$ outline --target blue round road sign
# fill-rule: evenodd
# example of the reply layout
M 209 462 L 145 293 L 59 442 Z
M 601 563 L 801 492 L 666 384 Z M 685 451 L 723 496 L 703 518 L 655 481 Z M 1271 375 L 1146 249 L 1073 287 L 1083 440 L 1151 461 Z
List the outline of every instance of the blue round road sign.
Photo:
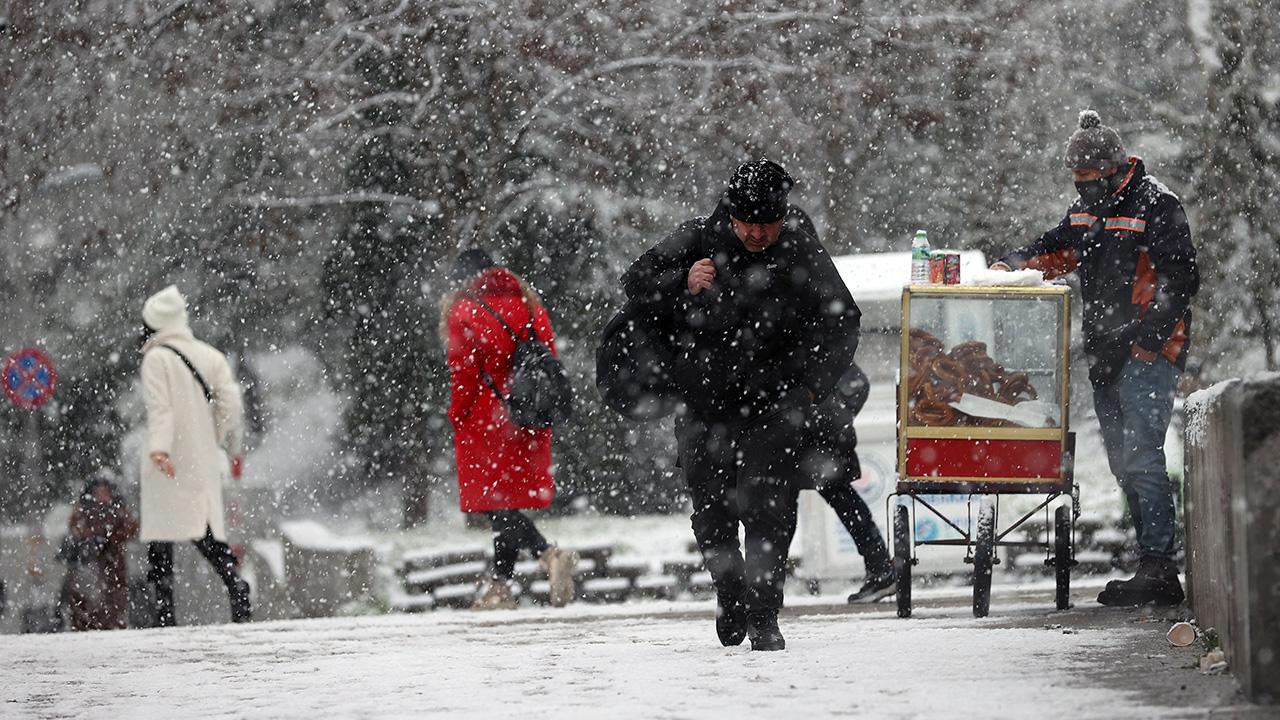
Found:
M 0 378 L 5 393 L 15 405 L 21 408 L 30 410 L 40 406 L 52 398 L 57 376 L 51 360 L 46 354 L 36 348 L 25 348 L 14 353 L 6 359 Z

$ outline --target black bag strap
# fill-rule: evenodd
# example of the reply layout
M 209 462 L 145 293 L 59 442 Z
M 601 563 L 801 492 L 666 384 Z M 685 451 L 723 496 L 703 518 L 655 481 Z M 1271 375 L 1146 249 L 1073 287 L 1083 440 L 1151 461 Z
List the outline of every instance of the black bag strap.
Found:
M 468 298 L 485 309 L 489 314 L 493 316 L 518 344 L 523 341 L 511 327 L 497 312 L 494 308 L 479 298 Z M 502 394 L 490 375 L 482 367 L 479 372 L 486 383 L 499 400 L 505 402 L 506 398 Z
M 214 401 L 214 396 L 209 386 L 186 355 L 173 346 L 166 344 L 159 345 L 175 353 L 192 374 L 200 386 L 206 400 L 211 405 Z
M 541 343 L 541 339 L 537 336 L 534 324 L 534 314 L 532 309 L 525 300 L 522 299 L 528 314 L 528 320 L 526 324 L 527 337 L 522 339 L 503 318 L 499 315 L 495 309 L 479 298 L 471 298 L 474 302 L 478 304 L 493 316 L 512 337 L 517 343 L 532 340 L 536 340 Z
M 522 299 L 529 316 L 526 328 L 528 335 L 527 339 L 522 339 L 514 330 L 499 314 L 493 307 L 479 298 L 467 298 L 483 308 L 498 321 L 501 325 L 511 336 L 517 344 L 531 340 L 542 341 L 537 336 L 534 324 L 533 309 Z M 490 375 L 481 367 L 480 372 L 483 379 L 500 401 L 506 402 L 507 398 L 502 394 Z

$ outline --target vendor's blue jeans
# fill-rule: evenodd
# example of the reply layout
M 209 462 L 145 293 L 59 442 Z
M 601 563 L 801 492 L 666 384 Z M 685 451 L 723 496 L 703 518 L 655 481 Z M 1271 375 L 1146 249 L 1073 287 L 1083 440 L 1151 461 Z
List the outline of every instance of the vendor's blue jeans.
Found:
M 1162 356 L 1150 363 L 1130 358 L 1114 383 L 1094 387 L 1094 399 L 1111 470 L 1125 495 L 1141 552 L 1145 556 L 1170 559 L 1176 551 L 1174 488 L 1165 468 L 1164 441 L 1171 417 L 1178 369 Z

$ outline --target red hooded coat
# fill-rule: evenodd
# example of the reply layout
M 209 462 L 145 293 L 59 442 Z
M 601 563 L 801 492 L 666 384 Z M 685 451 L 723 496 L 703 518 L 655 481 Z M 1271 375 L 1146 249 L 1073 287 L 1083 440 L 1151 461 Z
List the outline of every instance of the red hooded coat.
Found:
M 546 309 L 527 305 L 517 278 L 505 268 L 496 267 L 486 270 L 470 281 L 448 313 L 448 364 L 451 375 L 451 400 L 448 415 L 455 431 L 455 446 L 461 511 L 480 512 L 510 509 L 542 509 L 549 505 L 555 492 L 551 474 L 551 429 L 524 429 L 514 424 L 504 402 L 499 399 L 482 374 L 486 373 L 504 395 L 508 390 L 516 340 L 476 299 L 486 302 L 523 340 L 532 308 L 536 335 L 555 353 L 554 335 Z

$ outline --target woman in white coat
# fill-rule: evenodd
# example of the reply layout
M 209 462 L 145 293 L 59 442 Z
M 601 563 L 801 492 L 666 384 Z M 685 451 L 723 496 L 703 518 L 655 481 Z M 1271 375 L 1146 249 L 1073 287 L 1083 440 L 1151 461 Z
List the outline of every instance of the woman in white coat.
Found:
M 242 408 L 240 391 L 224 354 L 195 338 L 188 324 L 186 302 L 176 287 L 171 285 L 148 299 L 144 304 L 141 375 L 147 415 L 146 439 L 141 474 L 141 541 L 148 542 L 149 580 L 154 585 L 160 626 L 176 625 L 173 594 L 173 541 L 192 541 L 216 571 L 228 589 L 233 623 L 251 620 L 249 585 L 236 574 L 238 562 L 227 543 L 221 480 L 229 457 L 232 476 L 238 481 L 241 472 Z

